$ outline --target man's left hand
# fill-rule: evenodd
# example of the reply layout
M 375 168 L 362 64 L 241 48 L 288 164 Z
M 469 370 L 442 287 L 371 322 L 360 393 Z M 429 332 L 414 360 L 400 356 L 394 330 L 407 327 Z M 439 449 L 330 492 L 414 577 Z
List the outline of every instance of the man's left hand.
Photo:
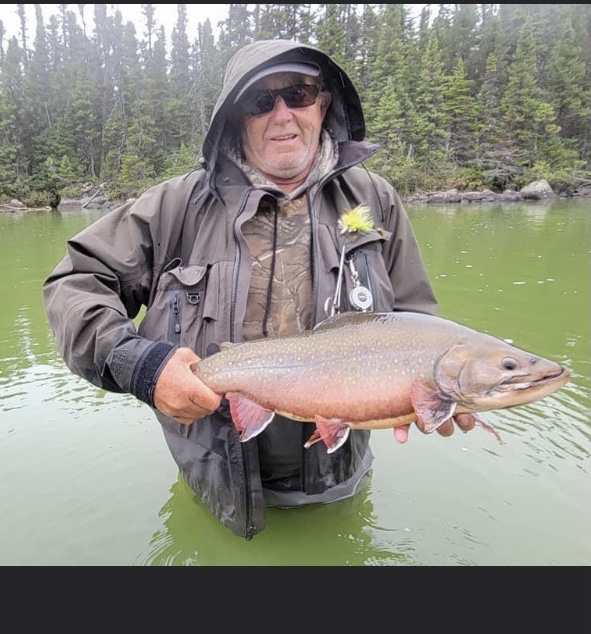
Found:
M 452 419 L 448 420 L 438 427 L 436 431 L 438 434 L 444 437 L 450 437 L 455 431 L 456 425 L 461 431 L 466 432 L 470 431 L 475 427 L 477 420 L 475 416 L 469 413 L 462 413 L 460 414 L 456 414 Z M 409 438 L 410 424 L 394 428 L 394 434 L 395 438 L 399 443 L 403 444 L 407 442 Z M 417 427 L 424 433 L 426 433 L 418 424 Z

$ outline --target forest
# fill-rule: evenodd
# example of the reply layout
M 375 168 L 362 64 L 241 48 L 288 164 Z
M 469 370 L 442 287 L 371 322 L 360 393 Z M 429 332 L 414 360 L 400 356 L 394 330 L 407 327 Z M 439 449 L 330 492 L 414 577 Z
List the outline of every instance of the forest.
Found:
M 188 33 L 187 5 L 177 4 L 177 19 L 169 37 L 158 23 L 157 13 L 164 5 L 142 4 L 143 23 L 124 22 L 116 5 L 61 5 L 45 24 L 40 5 L 35 4 L 35 23 L 28 22 L 24 5 L 16 5 L 20 24 L 19 35 L 8 37 L 0 19 L 0 203 L 16 198 L 28 205 L 54 204 L 61 196 L 76 196 L 87 183 L 104 186 L 112 199 L 131 198 L 158 181 L 199 168 L 200 150 L 221 85 L 226 63 L 237 49 L 252 40 L 283 38 L 310 43 L 330 54 L 350 75 L 361 96 L 366 118 L 368 140 L 379 143 L 382 149 L 367 165 L 390 180 L 401 194 L 449 189 L 506 191 L 545 178 L 556 191 L 568 195 L 591 183 L 591 4 L 456 4 L 424 5 L 418 16 L 405 4 L 229 4 L 228 18 L 214 26 L 207 20 Z

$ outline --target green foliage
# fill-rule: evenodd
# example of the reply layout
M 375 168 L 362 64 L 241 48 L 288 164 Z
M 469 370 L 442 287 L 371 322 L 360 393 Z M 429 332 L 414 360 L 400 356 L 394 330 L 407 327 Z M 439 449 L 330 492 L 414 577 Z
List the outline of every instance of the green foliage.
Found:
M 135 154 L 125 153 L 122 158 L 120 171 L 117 186 L 123 190 L 128 190 L 136 195 L 141 191 L 149 187 L 154 183 L 156 176 L 153 166 L 147 158 L 141 158 Z
M 44 25 L 41 10 L 36 11 L 36 29 L 27 23 L 23 4 L 19 13 L 23 29 L 20 37 L 0 42 L 0 198 L 32 200 L 37 191 L 54 201 L 62 192 L 75 192 L 83 182 L 108 183 L 110 195 L 122 198 L 133 197 L 155 182 L 194 169 L 219 91 L 227 61 L 237 48 L 255 39 L 288 38 L 317 44 L 346 69 L 359 89 L 365 112 L 368 140 L 379 143 L 383 149 L 367 164 L 390 180 L 403 195 L 426 190 L 519 188 L 529 181 L 544 178 L 559 191 L 569 192 L 591 179 L 591 13 L 590 5 L 425 5 L 417 16 L 410 5 L 270 5 L 229 5 L 228 17 L 215 34 L 208 19 L 190 34 L 185 5 L 177 5 L 177 19 L 169 41 L 157 18 L 162 5 L 142 5 L 143 25 L 124 24 L 113 5 L 94 5 L 94 30 L 79 26 L 77 15 L 65 5 Z M 77 5 L 81 19 L 86 5 Z
M 58 193 L 40 190 L 32 191 L 20 197 L 19 200 L 28 207 L 33 208 L 56 208 L 59 204 L 61 197 Z
M 195 169 L 197 165 L 197 158 L 198 153 L 187 145 L 183 144 L 178 152 L 172 158 L 170 166 L 164 174 L 165 178 L 169 178 L 187 173 Z

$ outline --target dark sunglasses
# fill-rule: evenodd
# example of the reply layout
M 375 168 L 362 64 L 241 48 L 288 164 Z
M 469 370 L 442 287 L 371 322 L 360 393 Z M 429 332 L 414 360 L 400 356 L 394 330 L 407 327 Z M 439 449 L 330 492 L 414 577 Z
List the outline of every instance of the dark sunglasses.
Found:
M 246 115 L 260 115 L 270 112 L 274 109 L 277 97 L 281 97 L 285 103 L 289 108 L 301 108 L 313 105 L 316 101 L 321 89 L 320 85 L 299 84 L 279 89 L 270 89 L 254 91 L 250 93 L 241 100 L 241 106 Z

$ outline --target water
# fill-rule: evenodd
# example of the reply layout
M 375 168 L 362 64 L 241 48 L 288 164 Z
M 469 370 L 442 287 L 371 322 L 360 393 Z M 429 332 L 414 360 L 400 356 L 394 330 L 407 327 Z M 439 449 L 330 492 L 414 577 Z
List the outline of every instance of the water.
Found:
M 412 432 L 408 445 L 397 445 L 389 430 L 373 432 L 372 443 L 376 459 L 372 477 L 357 497 L 336 504 L 288 510 L 269 509 L 267 529 L 249 542 L 235 536 L 215 520 L 180 479 L 152 411 L 131 397 L 106 393 L 71 375 L 57 354 L 44 314 L 40 284 L 62 255 L 66 239 L 101 215 L 87 210 L 0 215 L 0 258 L 3 272 L 0 282 L 0 459 L 0 565 L 219 565 L 323 565 L 346 566 L 401 565 L 587 566 L 591 564 L 590 394 L 591 390 L 591 200 L 574 200 L 466 206 L 452 205 L 408 207 L 444 315 L 503 338 L 570 367 L 572 382 L 541 402 L 485 416 L 501 432 L 505 445 L 481 429 L 446 439 Z

